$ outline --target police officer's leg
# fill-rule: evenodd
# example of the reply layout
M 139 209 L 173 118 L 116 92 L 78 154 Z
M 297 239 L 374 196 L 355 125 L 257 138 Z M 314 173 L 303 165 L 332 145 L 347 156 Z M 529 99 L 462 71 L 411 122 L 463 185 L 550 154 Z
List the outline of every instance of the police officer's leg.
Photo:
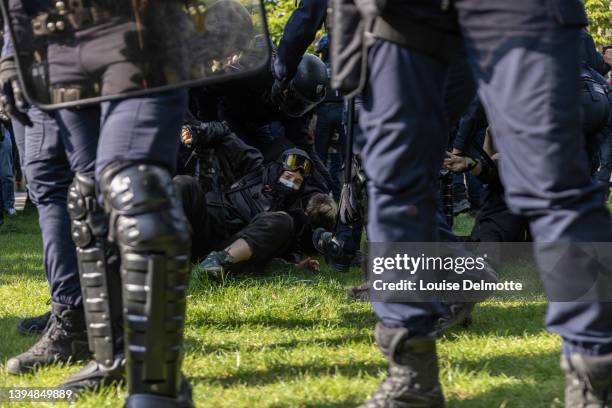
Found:
M 117 249 L 107 242 L 108 220 L 102 207 L 98 204 L 94 179 L 94 169 L 99 130 L 99 107 L 74 110 L 60 110 L 55 116 L 59 126 L 69 160 L 75 176 L 68 193 L 68 209 L 72 222 L 72 237 L 76 245 L 80 279 L 88 333 L 89 347 L 95 358 L 79 372 L 67 379 L 63 387 L 76 391 L 86 389 L 92 389 L 122 379 L 124 358 L 122 353 L 121 296 Z
M 467 47 L 476 60 L 476 74 L 479 81 L 481 96 L 495 136 L 495 143 L 502 156 L 501 175 L 510 209 L 528 217 L 536 245 L 537 258 L 540 266 L 553 265 L 560 255 L 556 242 L 612 242 L 612 225 L 609 212 L 602 203 L 600 187 L 591 182 L 580 122 L 579 99 L 579 25 L 586 22 L 579 1 L 551 2 L 531 1 L 516 3 L 499 0 L 484 3 L 474 0 L 456 1 Z M 565 349 L 563 364 L 567 373 L 566 406 L 608 406 L 612 397 L 612 303 L 559 303 L 551 302 L 547 318 L 547 328 L 563 336 Z M 555 286 L 569 288 L 581 285 L 576 280 L 596 272 L 597 265 L 583 252 L 566 259 L 549 273 L 543 270 L 543 282 L 550 288 Z
M 110 216 L 110 236 L 120 247 L 127 367 L 128 395 L 127 407 L 177 406 L 190 403 L 190 388 L 181 379 L 182 348 L 190 249 L 189 227 L 174 189 L 171 175 L 175 168 L 181 123 L 187 103 L 186 91 L 175 91 L 151 96 L 103 104 L 101 135 L 96 170 L 106 209 Z
M 75 248 L 71 240 L 70 221 L 67 209 L 67 194 L 73 175 L 69 166 L 57 125 L 51 117 L 36 108 L 30 108 L 29 115 L 35 125 L 31 128 L 27 128 L 25 136 L 24 167 L 29 183 L 30 194 L 38 209 L 44 254 L 44 264 L 50 290 L 53 311 L 50 322 L 41 340 L 26 352 L 7 362 L 7 369 L 12 373 L 23 373 L 38 365 L 48 364 L 57 361 L 64 361 L 81 359 L 89 356 L 86 337 L 81 292 L 78 275 Z
M 18 331 L 22 334 L 37 334 L 42 333 L 50 317 L 51 313 L 46 311 L 44 314 L 37 316 L 21 319 L 17 324 Z M 12 119 L 11 123 L 16 146 L 19 152 L 19 158 L 24 180 L 27 179 L 25 161 L 25 139 L 26 127 L 17 121 Z M 26 186 L 26 207 L 28 204 L 32 205 L 29 193 Z M 45 272 L 47 276 L 47 266 L 45 266 Z M 0 225 L 1 223 L 2 216 L 0 213 Z M 45 245 L 46 240 L 43 240 L 43 245 Z
M 387 41 L 379 40 L 369 50 L 369 78 L 363 96 L 360 125 L 366 139 L 362 152 L 366 173 L 368 177 L 369 206 L 368 235 L 371 242 L 438 241 L 438 232 L 436 228 L 437 198 L 436 186 L 438 170 L 442 160 L 446 130 L 443 103 L 443 87 L 446 69 L 442 64 L 422 54 L 410 51 Z M 435 341 L 430 335 L 434 329 L 436 318 L 441 311 L 441 305 L 428 303 L 375 303 L 373 307 L 380 320 L 376 330 L 379 347 L 390 360 L 389 376 L 363 407 L 380 407 L 403 401 L 408 406 L 422 400 L 421 406 L 435 407 L 444 405 L 439 383 Z

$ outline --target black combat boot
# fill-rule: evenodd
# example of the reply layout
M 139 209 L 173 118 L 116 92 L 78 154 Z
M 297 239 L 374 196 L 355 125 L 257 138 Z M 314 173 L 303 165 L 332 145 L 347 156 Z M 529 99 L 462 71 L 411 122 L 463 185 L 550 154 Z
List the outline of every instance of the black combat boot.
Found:
M 49 323 L 41 339 L 25 352 L 8 360 L 6 366 L 7 372 L 16 375 L 28 373 L 39 367 L 60 362 L 74 362 L 89 358 L 90 354 L 88 347 L 86 330 L 83 309 L 52 303 L 52 311 Z
M 17 327 L 19 333 L 23 335 L 41 334 L 46 327 L 49 321 L 51 316 L 50 310 L 42 315 L 23 319 L 18 322 Z
M 612 354 L 597 356 L 591 356 L 579 354 L 571 354 L 561 356 L 561 366 L 565 372 L 566 376 L 565 405 L 568 408 L 612 408 Z
M 439 373 L 435 340 L 429 337 L 409 337 L 407 328 L 388 328 L 379 322 L 376 327 L 376 339 L 381 351 L 389 360 L 389 369 L 387 378 L 382 382 L 374 393 L 360 408 L 444 408 L 445 403 L 438 377 Z

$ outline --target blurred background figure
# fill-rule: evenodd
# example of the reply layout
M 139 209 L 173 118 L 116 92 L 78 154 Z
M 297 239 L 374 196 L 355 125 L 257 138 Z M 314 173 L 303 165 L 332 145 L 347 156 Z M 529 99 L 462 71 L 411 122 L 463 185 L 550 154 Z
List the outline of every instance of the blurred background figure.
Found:
M 12 216 L 16 215 L 16 211 L 14 207 L 15 198 L 14 191 L 13 164 L 13 145 L 10 132 L 7 126 L 6 127 L 3 122 L 0 126 L 0 186 L 2 210 Z

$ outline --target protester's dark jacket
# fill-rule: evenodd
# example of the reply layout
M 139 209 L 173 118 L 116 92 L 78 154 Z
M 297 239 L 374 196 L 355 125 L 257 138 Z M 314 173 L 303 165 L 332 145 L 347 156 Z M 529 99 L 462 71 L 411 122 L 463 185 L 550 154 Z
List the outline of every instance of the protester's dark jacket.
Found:
M 496 168 L 490 166 L 486 161 L 481 161 L 482 171 L 477 177 L 484 187 L 481 193 L 481 207 L 476 217 L 474 227 L 470 236 L 470 240 L 478 242 L 522 242 L 530 239 L 529 237 L 528 224 L 526 219 L 513 213 L 508 208 L 504 196 L 504 190 Z
M 217 155 L 231 161 L 226 165 L 231 168 L 233 181 L 231 185 L 223 191 L 206 191 L 206 203 L 212 230 L 226 231 L 231 235 L 243 228 L 259 213 L 269 211 L 286 211 L 291 213 L 304 212 L 307 201 L 314 194 L 323 191 L 309 184 L 309 179 L 305 180 L 304 184 L 299 192 L 293 193 L 282 190 L 278 184 L 279 177 L 283 170 L 282 165 L 276 161 L 264 165 L 263 157 L 258 150 L 248 145 L 233 133 L 226 133 L 208 141 L 208 148 L 214 148 Z

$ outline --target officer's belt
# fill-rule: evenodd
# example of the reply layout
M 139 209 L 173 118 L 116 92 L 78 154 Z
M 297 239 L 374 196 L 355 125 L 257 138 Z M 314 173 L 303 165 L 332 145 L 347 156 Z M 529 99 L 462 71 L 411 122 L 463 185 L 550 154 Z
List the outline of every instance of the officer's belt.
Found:
M 371 34 L 376 37 L 382 39 L 395 43 L 405 48 L 417 51 L 428 55 L 445 63 L 451 63 L 455 61 L 460 54 L 463 46 L 459 33 L 447 33 L 429 25 L 412 20 L 407 22 L 405 18 L 399 18 L 384 14 L 376 19 Z
M 43 13 L 32 19 L 32 25 L 34 36 L 42 36 L 66 34 L 89 27 L 106 22 L 113 17 L 112 12 L 98 7 L 93 6 L 89 7 L 80 7 L 75 9 L 71 9 L 62 13 L 59 12 Z
M 71 102 L 84 99 L 89 98 L 96 96 L 94 90 L 90 88 L 81 86 L 73 85 L 55 85 L 51 87 L 50 94 L 52 104 L 57 104 L 67 102 Z

